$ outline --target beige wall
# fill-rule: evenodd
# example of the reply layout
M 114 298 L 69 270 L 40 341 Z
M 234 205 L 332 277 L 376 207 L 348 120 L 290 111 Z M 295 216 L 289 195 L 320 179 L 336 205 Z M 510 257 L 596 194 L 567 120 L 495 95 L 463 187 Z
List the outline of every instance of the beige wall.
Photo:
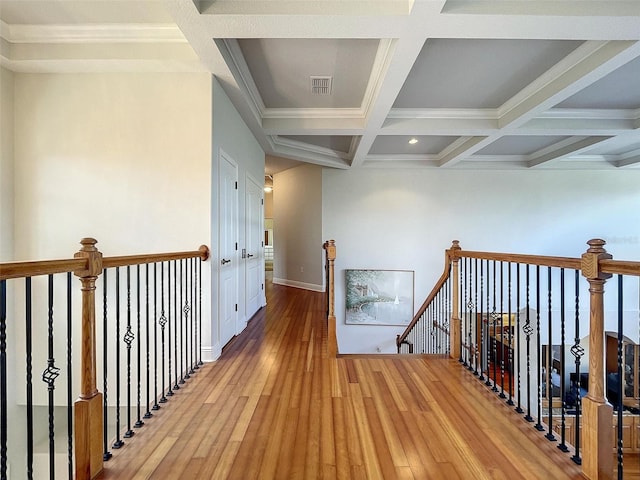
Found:
M 265 218 L 273 218 L 273 192 L 265 192 L 264 195 L 264 214 Z
M 306 164 L 274 175 L 273 209 L 274 229 L 274 283 L 278 283 L 320 291 L 324 288 L 322 236 L 322 168 L 316 165 Z
M 13 197 L 14 193 L 13 184 L 14 144 L 13 117 L 14 113 L 13 103 L 14 89 L 14 73 L 0 67 L 0 261 L 8 261 L 13 260 Z
M 193 247 L 208 242 L 210 229 L 211 88 L 208 74 L 15 74 L 15 170 L 16 258 L 21 259 L 48 258 L 67 255 L 75 250 L 80 238 L 90 236 L 97 238 L 104 255 L 177 250 Z

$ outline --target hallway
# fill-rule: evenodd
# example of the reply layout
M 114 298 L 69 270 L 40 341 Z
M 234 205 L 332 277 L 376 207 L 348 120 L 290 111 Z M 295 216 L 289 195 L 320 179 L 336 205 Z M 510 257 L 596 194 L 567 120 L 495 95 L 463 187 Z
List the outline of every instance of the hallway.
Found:
M 240 336 L 232 340 L 216 363 L 207 364 L 151 419 L 106 463 L 101 479 L 153 478 L 158 479 L 388 479 L 583 479 L 578 466 L 548 441 L 454 361 L 439 357 L 379 356 L 327 358 L 324 294 L 267 283 L 267 307 L 260 310 Z

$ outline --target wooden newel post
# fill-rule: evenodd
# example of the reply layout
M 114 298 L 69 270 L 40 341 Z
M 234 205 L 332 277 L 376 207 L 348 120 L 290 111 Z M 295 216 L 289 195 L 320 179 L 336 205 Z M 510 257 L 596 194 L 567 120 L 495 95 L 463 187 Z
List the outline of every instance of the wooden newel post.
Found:
M 461 359 L 461 327 L 459 313 L 459 259 L 458 255 L 461 248 L 458 240 L 453 240 L 451 248 L 446 253 L 453 264 L 452 271 L 452 282 L 453 286 L 452 297 L 452 308 L 450 324 L 450 357 L 456 359 Z
M 77 480 L 92 479 L 103 470 L 102 444 L 103 430 L 103 396 L 97 390 L 96 367 L 96 329 L 95 306 L 95 283 L 97 278 L 102 272 L 102 255 L 95 246 L 97 241 L 91 238 L 85 238 L 81 240 L 82 248 L 73 257 L 78 258 L 87 258 L 87 268 L 73 273 L 81 280 L 82 302 L 81 357 L 81 388 L 80 395 L 74 406 L 75 436 L 75 471 Z
M 328 240 L 323 246 L 326 251 L 327 265 L 327 284 L 328 298 L 328 337 L 327 354 L 329 358 L 335 358 L 338 352 L 337 343 L 336 320 L 334 307 L 335 303 L 334 263 L 336 256 L 336 248 L 334 240 Z
M 589 282 L 590 304 L 589 383 L 588 393 L 583 400 L 583 473 L 590 479 L 613 479 L 613 407 L 607 403 L 605 396 L 605 354 L 604 309 L 603 295 L 605 282 L 612 275 L 600 272 L 600 260 L 613 258 L 604 250 L 605 240 L 593 239 L 587 242 L 590 247 L 582 256 L 581 268 L 582 274 Z

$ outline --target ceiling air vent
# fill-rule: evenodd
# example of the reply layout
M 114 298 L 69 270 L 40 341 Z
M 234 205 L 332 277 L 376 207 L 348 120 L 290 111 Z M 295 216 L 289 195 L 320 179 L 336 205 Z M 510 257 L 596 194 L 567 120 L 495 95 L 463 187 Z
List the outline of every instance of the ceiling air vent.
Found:
M 310 76 L 311 84 L 311 95 L 330 95 L 332 86 L 332 76 Z

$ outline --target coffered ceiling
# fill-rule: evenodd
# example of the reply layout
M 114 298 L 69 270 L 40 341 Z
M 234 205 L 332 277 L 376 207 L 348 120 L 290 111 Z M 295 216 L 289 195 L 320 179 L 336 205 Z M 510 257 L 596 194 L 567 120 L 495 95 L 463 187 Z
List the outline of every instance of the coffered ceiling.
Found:
M 0 62 L 7 68 L 20 72 L 125 71 L 209 71 L 215 75 L 267 154 L 268 174 L 292 165 L 278 157 L 344 169 L 363 167 L 443 168 L 602 168 L 617 169 L 640 168 L 640 1 L 547 0 L 212 0 L 176 0 L 158 1 L 90 0 L 0 1 Z M 313 93 L 314 81 L 320 92 Z

